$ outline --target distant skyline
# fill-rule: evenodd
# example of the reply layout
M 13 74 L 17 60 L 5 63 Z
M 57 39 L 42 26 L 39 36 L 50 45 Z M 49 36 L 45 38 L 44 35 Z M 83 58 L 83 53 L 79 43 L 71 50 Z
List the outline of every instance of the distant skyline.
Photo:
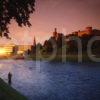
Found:
M 24 27 L 22 28 L 18 27 L 16 23 L 12 20 L 12 24 L 10 26 L 10 30 L 11 34 L 10 34 L 13 39 L 10 42 L 14 40 L 15 37 L 15 41 L 22 44 L 29 43 L 31 44 L 34 38 L 35 35 L 37 42 L 42 42 L 47 39 L 51 36 L 53 31 L 54 31 L 54 28 L 57 28 L 58 30 L 58 32 L 62 32 L 65 34 L 71 33 L 71 32 L 79 30 L 83 30 L 84 28 L 88 26 L 92 26 L 94 28 L 100 29 L 100 20 L 99 22 L 100 14 L 100 0 L 36 0 L 35 12 L 31 16 L 30 20 L 32 24 L 32 27 L 28 28 Z M 4 39 L 4 41 L 2 42 L 9 41 Z M 0 38 L 0 42 L 1 44 L 1 40 Z M 24 35 L 24 39 L 23 37 Z

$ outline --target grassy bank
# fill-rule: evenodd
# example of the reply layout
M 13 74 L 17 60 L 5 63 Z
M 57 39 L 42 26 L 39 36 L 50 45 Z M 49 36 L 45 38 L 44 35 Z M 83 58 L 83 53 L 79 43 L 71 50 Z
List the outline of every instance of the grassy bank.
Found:
M 1 79 L 0 80 L 0 100 L 27 100 L 26 97 L 23 96 L 18 92 L 14 89 L 8 85 Z

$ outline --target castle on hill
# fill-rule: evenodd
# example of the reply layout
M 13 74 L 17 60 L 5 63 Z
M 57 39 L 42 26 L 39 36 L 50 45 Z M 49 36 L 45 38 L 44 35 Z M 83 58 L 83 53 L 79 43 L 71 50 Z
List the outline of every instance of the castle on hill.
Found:
M 85 29 L 81 31 L 81 30 L 73 32 L 71 33 L 74 34 L 80 37 L 85 34 L 88 35 L 92 33 L 93 29 L 92 27 L 86 27 Z M 53 34 L 53 38 L 57 39 L 61 34 L 62 36 L 62 33 L 58 33 L 57 30 L 57 28 L 55 28 Z
M 81 30 L 73 32 L 73 34 L 74 34 L 80 37 L 81 36 L 85 34 L 87 35 L 92 34 L 90 33 L 94 30 L 93 29 L 92 27 L 86 27 L 84 30 L 80 31 Z

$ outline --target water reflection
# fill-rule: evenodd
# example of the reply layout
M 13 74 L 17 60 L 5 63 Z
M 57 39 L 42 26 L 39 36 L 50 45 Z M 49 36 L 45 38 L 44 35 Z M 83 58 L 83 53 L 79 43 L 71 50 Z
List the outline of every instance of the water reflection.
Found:
M 11 72 L 13 75 L 13 87 L 19 91 L 23 94 L 27 96 L 29 100 L 99 100 L 100 98 L 100 68 L 100 64 L 93 64 L 89 63 L 85 64 L 69 63 L 48 62 L 38 62 L 40 61 L 35 62 L 31 61 L 11 60 L 3 60 L 1 61 L 0 62 L 0 75 L 7 83 L 7 78 L 8 72 Z

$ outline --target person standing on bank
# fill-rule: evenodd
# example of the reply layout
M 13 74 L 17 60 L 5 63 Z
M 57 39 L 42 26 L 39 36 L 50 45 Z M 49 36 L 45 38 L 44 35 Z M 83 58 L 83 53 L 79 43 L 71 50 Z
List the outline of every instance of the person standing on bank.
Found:
M 12 83 L 12 75 L 9 71 L 8 76 L 8 84 L 11 85 Z

